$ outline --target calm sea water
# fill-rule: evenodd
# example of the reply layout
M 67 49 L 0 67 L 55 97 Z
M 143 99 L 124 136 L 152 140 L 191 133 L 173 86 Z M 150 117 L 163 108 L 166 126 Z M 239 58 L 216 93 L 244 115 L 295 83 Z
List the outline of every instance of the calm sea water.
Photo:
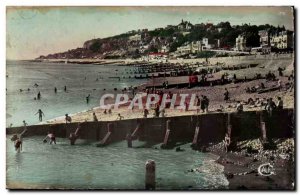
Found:
M 6 82 L 6 119 L 7 117 L 6 125 L 20 126 L 25 119 L 29 125 L 40 123 L 38 122 L 38 115 L 34 115 L 40 108 L 45 114 L 44 120 L 46 120 L 65 115 L 67 113 L 74 113 L 90 109 L 99 105 L 100 96 L 105 92 L 110 92 L 117 93 L 112 89 L 117 88 L 119 91 L 126 87 L 139 85 L 147 81 L 143 80 L 129 79 L 130 74 L 125 73 L 130 71 L 129 67 L 113 65 L 104 66 L 94 65 L 61 64 L 51 63 L 39 63 L 19 61 L 7 61 L 6 71 L 8 75 Z M 89 105 L 86 102 L 86 97 L 89 93 L 91 96 Z M 40 90 L 41 96 L 41 100 L 34 100 Z M 110 78 L 108 77 L 121 77 L 121 80 Z M 54 87 L 57 87 L 58 93 L 54 94 Z M 67 93 L 62 89 L 67 85 Z M 40 86 L 34 87 L 36 82 Z M 26 91 L 29 87 L 30 91 Z M 23 88 L 23 92 L 19 91 Z M 124 76 L 128 78 L 123 79 Z
M 215 189 L 226 188 L 228 182 L 222 173 L 223 167 L 213 162 L 212 161 L 212 156 L 191 150 L 188 144 L 180 147 L 186 150 L 178 153 L 174 150 L 160 150 L 152 148 L 127 148 L 126 142 L 122 142 L 110 145 L 104 148 L 96 148 L 93 143 L 88 143 L 83 140 L 78 140 L 77 145 L 71 146 L 66 139 L 58 138 L 56 145 L 45 144 L 41 142 L 44 137 L 36 137 L 24 138 L 23 152 L 19 153 L 15 153 L 13 145 L 8 136 L 6 141 L 7 143 L 7 166 L 6 170 L 8 187 L 17 184 L 20 186 L 51 187 L 85 189 L 144 189 L 145 167 L 145 162 L 149 159 L 155 160 L 156 166 L 157 189 Z M 202 172 L 188 172 L 186 171 L 200 166 Z M 134 147 L 143 145 L 145 143 L 136 141 L 133 144 Z

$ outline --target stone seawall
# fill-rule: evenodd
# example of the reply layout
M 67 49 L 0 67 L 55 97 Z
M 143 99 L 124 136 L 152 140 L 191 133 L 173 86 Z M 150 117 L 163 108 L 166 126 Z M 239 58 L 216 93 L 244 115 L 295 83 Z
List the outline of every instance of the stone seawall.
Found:
M 145 141 L 162 143 L 165 137 L 167 120 L 170 120 L 170 130 L 169 141 L 174 143 L 179 142 L 192 142 L 195 132 L 196 126 L 199 126 L 199 133 L 197 141 L 199 143 L 219 142 L 223 140 L 226 132 L 231 128 L 231 137 L 240 140 L 255 139 L 263 136 L 262 129 L 262 121 L 265 125 L 267 138 L 287 138 L 293 136 L 294 116 L 294 109 L 283 109 L 285 110 L 273 112 L 271 116 L 264 111 L 252 111 L 240 113 L 213 113 L 202 115 L 183 116 L 159 118 L 135 119 L 116 121 L 85 122 L 82 125 L 79 138 L 94 141 L 98 141 L 102 140 L 108 131 L 108 124 L 112 123 L 112 134 L 110 137 L 110 142 L 115 142 L 125 140 L 127 134 L 132 134 L 139 123 L 140 125 L 140 130 L 138 130 L 136 134 L 139 139 Z M 65 138 L 69 136 L 70 132 L 74 132 L 77 127 L 78 123 L 73 123 L 69 124 L 37 125 L 28 126 L 28 130 L 24 136 L 46 136 L 47 132 L 50 131 L 54 132 L 57 137 Z M 6 128 L 6 135 L 18 133 L 23 132 L 23 127 Z

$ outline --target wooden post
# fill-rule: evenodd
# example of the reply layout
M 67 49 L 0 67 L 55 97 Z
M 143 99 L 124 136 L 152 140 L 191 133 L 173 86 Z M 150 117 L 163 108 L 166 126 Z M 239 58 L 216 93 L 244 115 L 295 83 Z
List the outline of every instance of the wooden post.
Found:
M 136 135 L 137 133 L 140 129 L 140 125 L 141 127 L 140 123 L 138 123 L 135 130 L 134 131 L 131 135 L 131 137 L 137 136 Z
M 156 186 L 156 181 L 155 183 L 156 178 L 155 174 L 156 168 L 155 161 L 153 160 L 147 160 L 145 166 L 146 171 L 145 176 L 145 189 L 148 190 L 154 190 Z
M 260 121 L 261 135 L 262 139 L 264 142 L 267 141 L 267 135 L 266 122 L 264 121 L 263 112 L 261 112 L 260 115 Z
M 265 122 L 261 122 L 261 130 L 262 140 L 265 141 L 267 140 L 266 129 L 266 123 Z
M 167 119 L 166 127 L 166 131 L 163 143 L 161 146 L 161 148 L 165 148 L 168 144 L 169 137 L 171 129 L 170 131 L 170 122 L 172 121 L 168 120 Z
M 127 144 L 128 148 L 132 148 L 132 139 L 131 134 L 127 134 Z
M 231 113 L 228 113 L 227 124 L 227 133 L 230 138 L 231 138 L 232 129 L 231 120 Z
M 198 141 L 199 130 L 199 126 L 197 126 L 195 130 L 195 132 L 193 140 L 192 145 L 197 145 Z
M 111 135 L 113 130 L 112 129 L 113 124 L 112 123 L 108 123 L 107 126 L 107 132 L 103 139 L 97 144 L 97 148 L 98 147 L 104 146 L 108 144 L 108 141 Z
M 231 138 L 232 126 L 233 125 L 228 125 L 227 128 L 227 133 L 230 138 Z

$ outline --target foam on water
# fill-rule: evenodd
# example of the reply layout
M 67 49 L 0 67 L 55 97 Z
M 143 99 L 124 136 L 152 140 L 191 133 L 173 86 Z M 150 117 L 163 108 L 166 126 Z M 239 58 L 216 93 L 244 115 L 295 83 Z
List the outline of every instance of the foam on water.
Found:
M 188 144 L 180 146 L 186 151 L 180 152 L 173 150 L 160 150 L 152 148 L 127 148 L 127 142 L 116 143 L 103 148 L 96 148 L 94 144 L 79 139 L 76 146 L 70 146 L 67 139 L 57 138 L 57 145 L 42 144 L 43 137 L 36 137 L 24 138 L 23 152 L 17 154 L 14 150 L 13 144 L 8 135 L 7 140 L 7 182 L 8 186 L 12 186 L 16 183 L 24 187 L 33 186 L 37 188 L 52 188 L 103 189 L 144 189 L 145 167 L 146 160 L 151 159 L 156 161 L 156 173 L 157 189 L 218 189 L 227 187 L 228 182 L 223 173 L 223 167 L 213 162 L 213 156 L 191 150 Z M 144 142 L 134 141 L 133 146 L 135 147 L 144 145 Z M 189 170 L 199 168 L 200 171 L 194 172 L 187 172 Z

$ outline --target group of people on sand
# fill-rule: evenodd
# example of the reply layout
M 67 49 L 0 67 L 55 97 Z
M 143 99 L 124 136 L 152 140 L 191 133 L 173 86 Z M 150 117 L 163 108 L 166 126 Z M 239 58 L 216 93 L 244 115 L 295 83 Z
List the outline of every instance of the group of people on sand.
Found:
M 273 98 L 271 98 L 267 99 L 267 104 L 265 105 L 265 109 L 269 114 L 271 116 L 273 112 L 273 111 L 278 110 L 282 110 L 283 108 L 283 104 L 284 104 L 282 99 L 281 97 L 277 97 L 277 102 L 276 104 L 273 100 Z

